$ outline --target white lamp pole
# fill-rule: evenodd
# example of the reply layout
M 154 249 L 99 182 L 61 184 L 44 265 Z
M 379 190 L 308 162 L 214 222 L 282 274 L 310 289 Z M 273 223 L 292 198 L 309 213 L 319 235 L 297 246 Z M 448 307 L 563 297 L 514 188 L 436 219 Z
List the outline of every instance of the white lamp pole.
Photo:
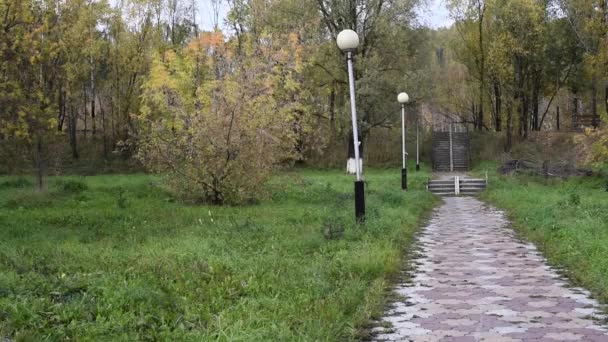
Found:
M 356 219 L 360 221 L 364 221 L 365 213 L 364 186 L 362 179 L 362 173 L 360 161 L 359 146 L 359 138 L 357 124 L 354 77 L 353 64 L 353 51 L 359 46 L 359 38 L 356 32 L 349 29 L 347 29 L 340 32 L 337 37 L 337 44 L 340 49 L 346 53 L 348 69 L 352 123 L 353 137 L 355 160 L 356 179 L 355 184 L 355 211 Z
M 407 93 L 403 92 L 398 95 L 398 101 L 401 105 L 402 115 L 402 158 L 402 189 L 407 191 L 407 162 L 406 141 L 406 135 L 405 112 L 405 104 L 409 101 L 409 97 Z

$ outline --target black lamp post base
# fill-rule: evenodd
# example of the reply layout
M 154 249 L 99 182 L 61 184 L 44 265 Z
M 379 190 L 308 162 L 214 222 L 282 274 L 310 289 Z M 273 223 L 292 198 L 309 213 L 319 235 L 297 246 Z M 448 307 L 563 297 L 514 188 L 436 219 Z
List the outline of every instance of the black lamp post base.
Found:
M 354 185 L 355 193 L 355 214 L 357 222 L 362 223 L 365 221 L 365 203 L 364 186 L 364 182 L 361 180 L 355 181 Z
M 419 171 L 420 169 L 420 164 L 416 164 L 416 171 Z
M 407 190 L 407 168 L 403 168 L 401 174 L 401 178 L 402 188 L 403 190 Z

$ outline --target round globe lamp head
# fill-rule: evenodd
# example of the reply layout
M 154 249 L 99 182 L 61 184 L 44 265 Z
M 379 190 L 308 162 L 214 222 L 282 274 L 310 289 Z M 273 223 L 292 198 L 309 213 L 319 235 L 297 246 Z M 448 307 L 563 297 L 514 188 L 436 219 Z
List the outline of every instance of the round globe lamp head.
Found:
M 404 104 L 408 102 L 409 101 L 409 97 L 407 93 L 403 92 L 399 94 L 398 95 L 398 101 L 400 104 Z
M 337 37 L 336 41 L 339 48 L 343 51 L 353 51 L 358 47 L 359 43 L 359 38 L 356 32 L 349 29 L 347 29 L 340 32 Z

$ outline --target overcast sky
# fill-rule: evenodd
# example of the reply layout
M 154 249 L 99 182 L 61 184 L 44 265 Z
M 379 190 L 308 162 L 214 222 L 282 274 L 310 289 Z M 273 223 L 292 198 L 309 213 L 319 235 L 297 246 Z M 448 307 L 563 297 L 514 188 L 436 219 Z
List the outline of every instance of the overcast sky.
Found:
M 435 28 L 444 27 L 451 25 L 453 21 L 449 18 L 449 14 L 444 2 L 446 0 L 429 0 L 429 5 L 425 8 L 419 9 L 418 12 L 420 16 L 420 20 L 422 24 Z M 199 23 L 204 30 L 209 30 L 213 28 L 213 13 L 211 4 L 211 0 L 199 0 Z M 220 25 L 221 27 L 227 12 L 228 8 L 225 1 L 224 1 L 220 15 Z

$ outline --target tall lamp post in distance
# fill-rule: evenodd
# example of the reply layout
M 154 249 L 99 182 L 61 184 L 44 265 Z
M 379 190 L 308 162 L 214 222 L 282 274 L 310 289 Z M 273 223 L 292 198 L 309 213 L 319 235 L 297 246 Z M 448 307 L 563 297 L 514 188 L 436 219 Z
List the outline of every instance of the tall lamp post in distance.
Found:
M 359 44 L 359 38 L 356 32 L 347 28 L 339 33 L 336 40 L 339 48 L 346 53 L 349 79 L 350 98 L 352 121 L 356 176 L 356 180 L 354 184 L 355 194 L 355 217 L 359 222 L 363 222 L 365 219 L 365 208 L 364 187 L 364 183 L 362 179 L 362 173 L 359 152 L 359 147 L 356 110 L 354 77 L 353 64 L 353 53 L 357 48 Z
M 402 115 L 402 173 L 401 171 L 402 189 L 407 191 L 407 163 L 406 140 L 406 136 L 405 113 L 405 104 L 409 101 L 409 97 L 407 93 L 403 92 L 398 95 L 398 101 L 401 105 Z
M 419 113 L 417 113 L 416 118 L 416 171 L 419 171 L 420 169 L 420 160 L 419 155 L 420 157 L 419 148 L 419 117 L 420 117 Z

